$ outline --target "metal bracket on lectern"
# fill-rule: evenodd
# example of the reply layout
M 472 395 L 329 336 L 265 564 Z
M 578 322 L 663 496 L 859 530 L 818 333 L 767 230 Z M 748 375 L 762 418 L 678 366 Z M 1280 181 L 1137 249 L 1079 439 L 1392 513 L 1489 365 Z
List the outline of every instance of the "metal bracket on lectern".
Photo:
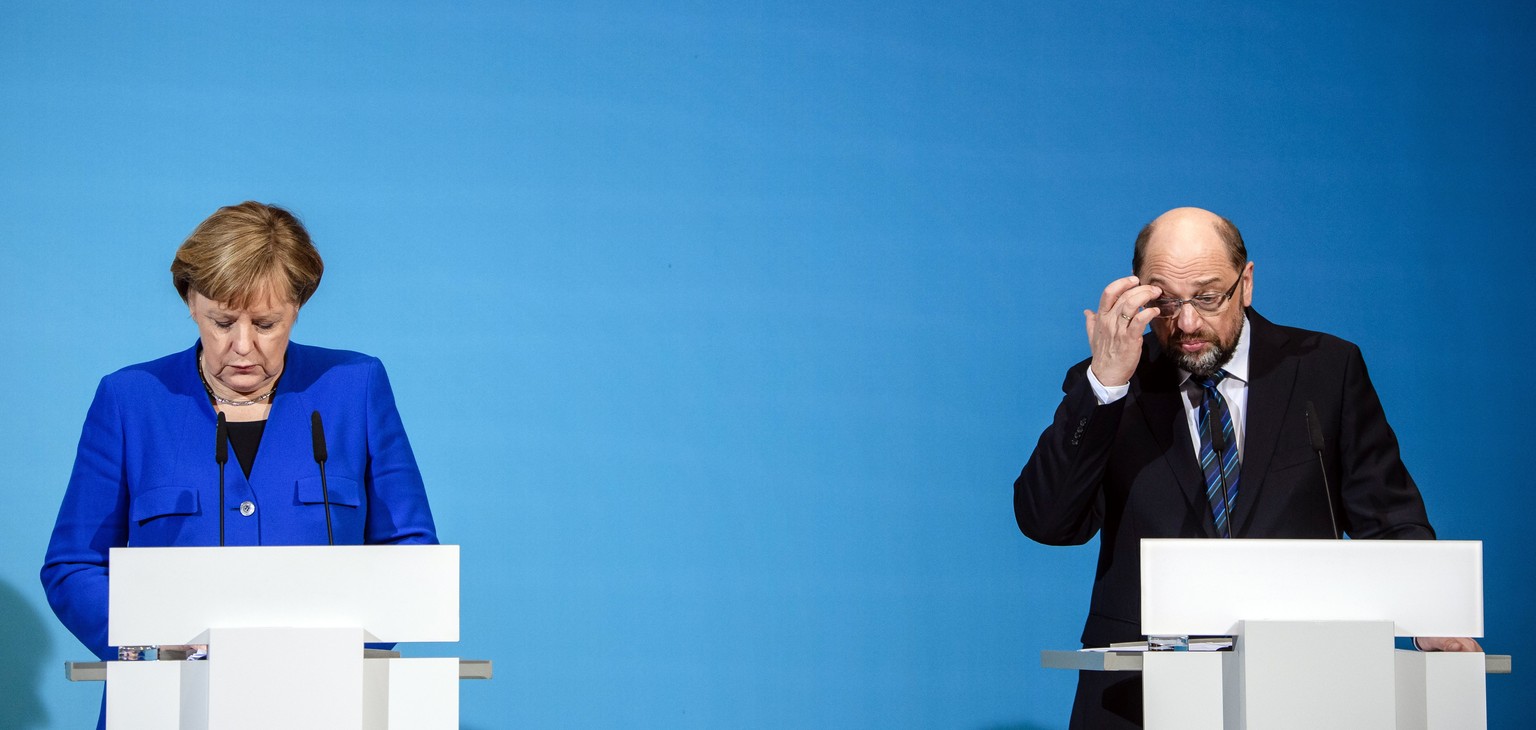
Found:
M 1043 668 L 1085 671 L 1142 671 L 1145 651 L 1090 651 L 1068 650 L 1042 650 L 1041 655 L 1041 664 Z M 1512 655 L 1486 654 L 1485 661 L 1487 674 L 1512 674 Z
M 107 662 L 99 661 L 79 662 L 65 661 L 65 678 L 72 682 L 106 681 Z M 466 680 L 491 679 L 493 674 L 492 660 L 459 659 L 459 679 Z M 368 650 L 371 654 L 364 658 L 399 658 L 399 652 L 379 650 Z M 377 652 L 394 656 L 374 656 L 370 652 Z

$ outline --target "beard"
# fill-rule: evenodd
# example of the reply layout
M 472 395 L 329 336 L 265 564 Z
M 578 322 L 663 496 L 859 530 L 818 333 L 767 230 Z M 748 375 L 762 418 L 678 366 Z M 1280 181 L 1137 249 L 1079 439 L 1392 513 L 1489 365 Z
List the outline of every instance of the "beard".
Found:
M 1244 318 L 1239 318 L 1235 329 L 1229 341 L 1222 340 L 1219 335 L 1207 340 L 1211 346 L 1197 353 L 1187 353 L 1178 348 L 1182 342 L 1206 339 L 1200 335 L 1184 335 L 1175 330 L 1169 334 L 1167 348 L 1177 366 L 1197 378 L 1204 379 L 1213 376 L 1233 358 L 1245 322 Z

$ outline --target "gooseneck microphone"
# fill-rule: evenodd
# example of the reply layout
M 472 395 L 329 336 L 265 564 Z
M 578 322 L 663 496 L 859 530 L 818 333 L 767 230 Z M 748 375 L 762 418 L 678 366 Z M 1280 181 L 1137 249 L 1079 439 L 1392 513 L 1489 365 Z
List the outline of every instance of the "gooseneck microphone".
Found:
M 1226 513 L 1228 517 L 1228 524 L 1227 537 L 1231 537 L 1233 506 L 1230 500 L 1230 491 L 1222 464 L 1224 460 L 1224 453 L 1226 448 L 1225 435 L 1219 424 L 1212 423 L 1209 428 L 1214 456 L 1217 462 L 1216 469 L 1222 489 L 1223 501 L 1226 505 Z
M 314 458 L 319 468 L 325 516 L 328 545 L 334 545 L 331 516 L 325 472 L 325 464 L 328 457 L 320 412 L 312 411 L 311 418 L 312 442 Z
M 219 476 L 218 481 L 219 547 L 225 546 L 225 467 L 228 460 L 228 430 L 226 417 L 223 412 L 218 412 L 216 422 L 216 434 L 215 455 Z
M 1340 533 L 1335 513 L 1323 455 L 1325 444 L 1320 422 L 1313 402 L 1307 400 L 1305 413 L 1312 449 L 1316 452 L 1328 507 L 1331 525 L 1335 539 L 1340 539 Z

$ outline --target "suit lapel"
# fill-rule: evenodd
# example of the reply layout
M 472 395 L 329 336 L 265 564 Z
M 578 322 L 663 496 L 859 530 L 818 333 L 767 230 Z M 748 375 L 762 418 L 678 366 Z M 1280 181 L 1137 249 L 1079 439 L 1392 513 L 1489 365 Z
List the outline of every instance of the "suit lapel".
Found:
M 1201 523 L 1206 537 L 1217 537 L 1204 488 L 1204 483 L 1189 435 L 1182 390 L 1178 386 L 1179 374 L 1171 359 L 1163 356 L 1155 338 L 1148 334 L 1145 346 L 1151 349 L 1145 377 L 1134 378 L 1131 393 L 1166 464 L 1191 510 L 1205 516 Z
M 1250 379 L 1245 419 L 1244 457 L 1241 468 L 1240 492 L 1233 507 L 1233 536 L 1246 535 L 1264 495 L 1263 485 L 1276 449 L 1294 388 L 1297 371 L 1296 359 L 1283 356 L 1283 351 L 1288 339 L 1286 334 L 1250 309 L 1247 313 L 1252 339 L 1250 350 Z

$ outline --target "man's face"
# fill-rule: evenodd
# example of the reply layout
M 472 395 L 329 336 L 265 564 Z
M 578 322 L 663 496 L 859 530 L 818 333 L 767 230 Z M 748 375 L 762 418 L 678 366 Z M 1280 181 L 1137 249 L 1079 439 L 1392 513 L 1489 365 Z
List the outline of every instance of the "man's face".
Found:
M 1156 337 L 1181 368 L 1199 377 L 1209 377 L 1231 360 L 1243 326 L 1243 308 L 1251 305 L 1253 264 L 1249 261 L 1240 270 L 1234 268 L 1212 218 L 1189 214 L 1159 221 L 1146 247 L 1139 276 L 1142 283 L 1161 287 L 1163 298 L 1188 299 L 1202 295 L 1221 295 L 1237 284 L 1231 298 L 1225 300 L 1215 313 L 1203 313 L 1191 304 L 1182 305 L 1173 317 L 1154 319 L 1151 326 Z

